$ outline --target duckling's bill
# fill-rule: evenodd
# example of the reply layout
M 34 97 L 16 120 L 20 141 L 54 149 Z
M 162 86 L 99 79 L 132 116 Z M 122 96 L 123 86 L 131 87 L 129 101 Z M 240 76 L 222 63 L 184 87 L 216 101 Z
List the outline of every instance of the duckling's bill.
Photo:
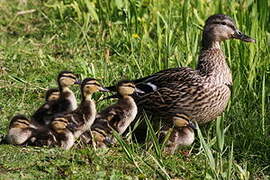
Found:
M 135 91 L 133 92 L 137 93 L 144 94 L 145 92 L 135 87 Z
M 102 92 L 110 92 L 110 90 L 104 87 L 101 87 L 100 90 Z
M 76 84 L 80 85 L 82 82 L 82 81 L 78 79 L 73 83 Z

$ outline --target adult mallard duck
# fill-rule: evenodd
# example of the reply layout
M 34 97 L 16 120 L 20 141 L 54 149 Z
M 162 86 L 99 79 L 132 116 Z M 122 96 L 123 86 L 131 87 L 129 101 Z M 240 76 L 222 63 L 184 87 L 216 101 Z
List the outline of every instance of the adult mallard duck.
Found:
M 146 77 L 139 79 L 133 81 L 137 87 L 145 92 L 142 96 L 135 96 L 135 100 L 139 106 L 148 111 L 152 112 L 156 115 L 166 118 L 171 117 L 175 114 L 183 114 L 183 118 L 189 119 L 193 121 L 197 121 L 199 124 L 203 124 L 214 119 L 223 112 L 231 95 L 232 77 L 231 72 L 228 66 L 223 52 L 220 46 L 221 41 L 232 39 L 238 39 L 247 42 L 255 42 L 255 40 L 240 32 L 231 18 L 225 15 L 219 14 L 208 17 L 203 30 L 202 47 L 199 58 L 197 68 L 194 70 L 187 67 L 183 67 L 167 69 Z M 107 88 L 115 91 L 115 86 L 112 86 Z
M 171 122 L 176 113 L 184 119 L 182 120 L 195 121 L 199 124 L 204 124 L 215 119 L 225 110 L 231 94 L 232 76 L 230 69 L 227 64 L 225 57 L 220 45 L 221 42 L 230 39 L 238 39 L 245 42 L 255 42 L 255 40 L 249 37 L 238 30 L 233 20 L 228 16 L 221 14 L 217 14 L 211 16 L 207 19 L 203 30 L 202 45 L 197 67 L 195 70 L 187 67 L 182 67 L 167 69 L 146 77 L 132 81 L 137 87 L 145 92 L 143 95 L 138 96 L 134 96 L 136 102 L 139 108 L 141 108 L 155 116 L 160 117 L 169 122 Z M 111 90 L 115 90 L 115 86 L 106 87 Z

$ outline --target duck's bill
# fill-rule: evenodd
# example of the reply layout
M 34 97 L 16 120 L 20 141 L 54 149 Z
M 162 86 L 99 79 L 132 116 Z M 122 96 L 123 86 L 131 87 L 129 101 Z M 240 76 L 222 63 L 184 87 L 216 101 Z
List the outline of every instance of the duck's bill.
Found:
M 73 83 L 76 84 L 80 85 L 82 82 L 79 80 L 77 80 Z
M 110 92 L 110 90 L 106 88 L 102 87 L 100 89 L 101 92 Z
M 233 37 L 236 39 L 243 40 L 241 41 L 248 42 L 254 42 L 255 44 L 256 40 L 246 35 L 238 30 L 234 33 Z
M 109 137 L 105 137 L 104 142 L 108 147 L 109 145 L 109 147 L 113 145 L 114 143 L 113 139 Z
M 188 125 L 188 127 L 192 128 L 193 129 L 197 129 L 196 123 L 195 125 L 191 120 Z
M 106 98 L 102 98 L 101 100 L 98 101 L 108 100 L 109 99 L 117 98 L 121 97 L 117 94 L 113 94 L 113 95 L 105 97 Z
M 135 93 L 137 93 L 144 94 L 145 92 L 137 88 L 135 88 Z

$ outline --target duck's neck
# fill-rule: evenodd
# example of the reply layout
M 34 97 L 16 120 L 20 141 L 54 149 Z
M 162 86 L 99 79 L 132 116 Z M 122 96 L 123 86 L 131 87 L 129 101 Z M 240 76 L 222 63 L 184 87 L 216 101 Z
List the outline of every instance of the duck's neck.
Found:
M 182 129 L 179 134 L 179 142 L 178 140 L 179 145 L 191 145 L 193 142 L 195 138 L 194 131 L 193 129 L 186 127 Z
M 216 41 L 207 40 L 203 40 L 202 45 L 203 45 L 202 49 L 200 53 L 198 64 L 196 70 L 198 70 L 199 74 L 204 77 L 206 81 L 217 84 L 221 84 L 232 85 L 232 77 L 231 72 L 229 66 L 228 66 L 223 52 L 220 46 L 220 42 Z
M 119 102 L 123 102 L 123 101 L 128 104 L 134 104 L 135 102 L 133 98 L 129 95 L 121 95 L 119 99 Z
M 92 101 L 92 96 L 91 94 L 89 95 L 84 95 L 82 98 L 82 100 L 80 106 L 82 111 L 86 118 L 86 121 L 90 121 L 88 120 L 96 116 L 96 105 L 94 101 L 93 99 Z
M 80 110 L 84 118 L 83 119 L 82 126 L 78 132 L 76 133 L 75 134 L 76 139 L 78 137 L 83 133 L 88 130 L 89 130 L 93 123 L 95 119 L 96 113 L 96 105 L 94 101 L 94 100 L 91 99 L 91 95 L 83 95 L 82 100 L 80 106 Z
M 220 45 L 220 41 L 214 40 L 213 40 L 211 36 L 209 37 L 210 36 L 205 33 L 203 33 L 202 46 L 202 50 L 213 49 L 221 49 Z
M 59 87 L 60 93 L 60 98 L 68 100 L 70 103 L 70 111 L 72 111 L 76 109 L 77 109 L 78 105 L 77 106 L 77 101 L 74 93 L 67 87 L 60 87 L 62 86 Z

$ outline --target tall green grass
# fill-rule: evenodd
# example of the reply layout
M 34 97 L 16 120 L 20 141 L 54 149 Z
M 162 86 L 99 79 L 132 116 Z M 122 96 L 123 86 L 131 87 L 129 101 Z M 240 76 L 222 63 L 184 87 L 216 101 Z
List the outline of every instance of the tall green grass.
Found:
M 91 167 L 90 172 L 106 173 L 114 177 L 123 177 L 128 174 L 141 178 L 150 177 L 158 177 L 166 179 L 176 177 L 230 179 L 267 178 L 270 173 L 270 140 L 269 136 L 270 114 L 270 25 L 270 3 L 264 0 L 234 1 L 210 1 L 198 0 L 192 1 L 118 0 L 103 1 L 99 0 L 49 0 L 40 2 L 31 0 L 25 1 L 5 0 L 0 2 L 0 108 L 0 133 L 5 134 L 10 117 L 17 113 L 30 114 L 43 102 L 44 89 L 56 86 L 55 82 L 56 74 L 63 69 L 73 70 L 85 77 L 90 76 L 99 78 L 103 84 L 110 85 L 121 79 L 132 79 L 142 77 L 166 68 L 184 66 L 195 67 L 200 49 L 201 30 L 207 17 L 216 13 L 222 13 L 232 16 L 240 30 L 258 40 L 253 45 L 234 40 L 223 43 L 223 48 L 232 71 L 234 81 L 231 100 L 228 107 L 223 116 L 205 127 L 201 127 L 189 158 L 179 154 L 172 156 L 165 156 L 162 152 L 163 145 L 157 143 L 155 128 L 154 130 L 148 122 L 148 138 L 152 143 L 143 145 L 139 145 L 134 142 L 128 143 L 120 137 L 117 138 L 121 148 L 117 149 L 112 148 L 114 153 L 109 155 L 102 151 L 71 151 L 76 156 L 80 156 L 85 162 L 88 157 L 84 157 L 83 153 L 90 153 L 95 162 Z M 16 147 L 0 146 L 1 155 L 0 167 L 8 168 L 15 166 L 23 167 L 15 163 L 19 160 L 29 163 L 23 158 L 16 158 L 16 154 L 21 151 Z M 75 163 L 74 168 L 68 169 L 58 164 L 65 163 L 70 153 L 64 153 L 56 163 L 72 178 L 71 171 L 80 167 Z M 107 168 L 109 163 L 99 164 L 98 160 L 114 162 L 113 170 Z M 28 157 L 39 158 L 31 148 L 31 153 L 24 155 Z M 98 109 L 108 105 L 111 101 L 98 103 Z M 15 170 L 9 174 L 5 177 L 18 177 Z M 129 167 L 125 172 L 121 165 L 124 161 Z M 59 172 L 51 166 L 50 175 Z M 103 153 L 103 158 L 94 155 L 95 153 Z M 82 177 L 86 176 L 87 172 L 83 170 Z M 79 95 L 78 88 L 73 90 Z M 97 95 L 94 99 L 99 99 L 101 95 Z M 10 161 L 11 157 L 15 157 L 14 161 Z M 32 169 L 34 174 L 39 171 Z M 123 155 L 126 159 L 118 158 Z M 45 149 L 45 154 L 50 151 Z M 7 149 L 11 152 L 6 153 Z

